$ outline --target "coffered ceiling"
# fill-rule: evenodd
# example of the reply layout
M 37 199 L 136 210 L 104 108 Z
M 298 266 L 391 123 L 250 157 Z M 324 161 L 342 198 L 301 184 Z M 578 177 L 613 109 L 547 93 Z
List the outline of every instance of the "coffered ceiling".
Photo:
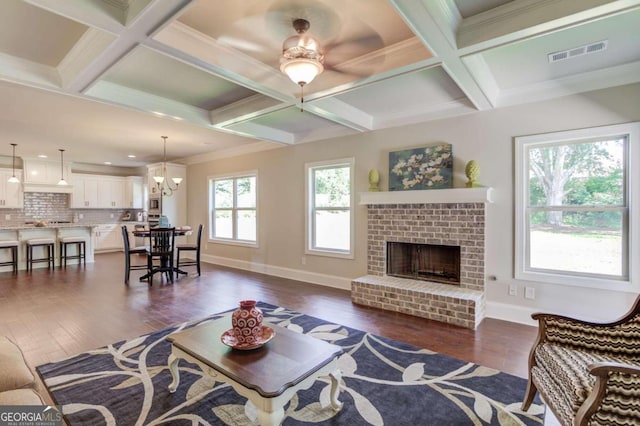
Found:
M 7 144 L 0 152 L 10 154 L 10 143 L 18 143 L 18 156 L 54 155 L 63 147 L 74 162 L 136 166 L 161 159 L 161 135 L 168 135 L 167 156 L 191 162 L 307 142 L 321 143 L 329 138 L 432 120 L 640 81 L 640 0 L 262 0 L 3 0 L 0 4 L 0 139 Z M 324 72 L 304 88 L 304 105 L 300 103 L 301 89 L 279 70 L 283 41 L 294 33 L 292 20 L 306 18 L 325 55 Z M 551 62 L 548 55 L 559 52 L 567 58 Z

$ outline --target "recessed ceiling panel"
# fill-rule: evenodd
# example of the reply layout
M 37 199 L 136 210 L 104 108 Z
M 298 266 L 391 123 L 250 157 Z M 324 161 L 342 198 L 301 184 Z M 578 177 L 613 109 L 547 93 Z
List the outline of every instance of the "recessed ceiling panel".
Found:
M 255 94 L 255 92 L 182 62 L 146 48 L 138 48 L 119 63 L 106 74 L 104 80 L 127 87 L 211 111 Z
M 640 9 L 636 11 L 599 20 L 593 22 L 522 42 L 508 45 L 486 52 L 483 56 L 491 70 L 499 87 L 505 89 L 528 85 L 547 80 L 553 80 L 576 74 L 594 71 L 640 60 Z M 566 60 L 549 63 L 548 54 L 575 48 L 603 40 L 608 40 L 608 47 L 604 50 L 585 55 L 575 56 Z
M 0 19 L 0 52 L 48 66 L 56 67 L 72 48 L 89 27 L 31 5 L 20 0 L 2 0 Z
M 391 112 L 398 113 L 405 111 L 409 114 L 414 114 L 421 110 L 437 110 L 439 105 L 443 105 L 466 97 L 456 84 L 442 68 L 435 67 L 386 80 L 355 90 L 337 96 L 338 99 L 355 107 L 375 117 L 381 117 Z
M 346 1 L 340 0 L 318 0 L 314 1 L 290 0 L 272 1 L 198 0 L 179 19 L 182 23 L 230 47 L 278 69 L 284 40 L 295 34 L 291 22 L 297 18 L 304 18 L 310 22 L 309 33 L 319 40 L 324 57 L 326 71 L 339 70 L 344 63 L 416 37 L 387 0 Z M 432 56 L 425 47 L 421 45 L 421 49 L 414 49 L 414 57 L 407 57 L 408 64 Z M 380 59 L 379 55 L 375 58 L 376 64 Z

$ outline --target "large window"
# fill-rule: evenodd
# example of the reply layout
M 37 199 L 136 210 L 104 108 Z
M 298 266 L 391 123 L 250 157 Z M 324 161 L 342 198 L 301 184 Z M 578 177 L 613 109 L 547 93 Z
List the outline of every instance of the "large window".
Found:
M 253 172 L 235 176 L 214 177 L 209 179 L 210 205 L 210 239 L 215 240 L 255 245 L 257 241 L 257 174 Z
M 637 243 L 631 232 L 637 220 L 637 213 L 632 214 L 631 204 L 637 201 L 637 189 L 630 186 L 632 179 L 631 154 L 633 145 L 638 143 L 637 137 L 638 125 L 612 126 L 516 138 L 516 278 L 567 284 L 610 287 L 631 281 L 631 254 Z
M 353 158 L 328 162 L 306 164 L 307 192 L 307 253 L 341 257 L 353 258 L 353 173 L 354 163 Z

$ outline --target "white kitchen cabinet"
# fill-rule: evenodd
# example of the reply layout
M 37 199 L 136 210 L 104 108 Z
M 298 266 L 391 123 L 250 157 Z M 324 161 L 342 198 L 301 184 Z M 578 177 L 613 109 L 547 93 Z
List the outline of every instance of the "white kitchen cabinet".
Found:
M 72 178 L 73 190 L 71 200 L 71 208 L 98 208 L 98 187 L 100 182 L 97 176 L 90 175 L 74 174 Z
M 97 225 L 94 229 L 95 245 L 94 243 L 95 251 L 103 252 L 108 251 L 114 251 L 123 250 L 124 244 L 121 232 L 121 225 L 116 223 L 117 224 L 103 224 Z
M 144 189 L 143 178 L 138 176 L 130 176 L 126 178 L 125 200 L 126 208 L 139 209 L 144 209 Z
M 109 177 L 103 176 L 98 187 L 98 208 L 128 208 L 126 201 L 125 203 L 126 183 L 125 177 Z
M 62 168 L 60 161 L 53 161 L 23 158 L 24 172 L 24 184 L 39 184 L 56 185 L 63 175 L 65 180 L 69 181 L 71 177 L 71 166 L 66 162 Z
M 9 169 L 7 170 L 0 170 L 0 208 L 23 208 L 23 198 L 22 183 L 9 183 L 7 180 L 13 176 L 13 171 Z M 22 170 L 16 170 L 16 177 L 22 182 Z

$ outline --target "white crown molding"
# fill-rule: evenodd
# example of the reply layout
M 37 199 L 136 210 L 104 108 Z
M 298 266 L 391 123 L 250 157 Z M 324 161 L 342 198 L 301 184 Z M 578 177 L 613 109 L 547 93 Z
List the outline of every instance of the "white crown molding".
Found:
M 288 106 L 277 100 L 261 94 L 256 94 L 211 111 L 210 115 L 212 124 L 217 127 L 223 127 L 254 119 L 263 115 L 280 110 Z
M 415 124 L 435 120 L 469 114 L 477 111 L 467 98 L 463 98 L 433 105 L 426 105 L 419 108 L 414 108 L 408 111 L 402 110 L 394 113 L 386 114 L 382 117 L 376 117 L 374 120 L 374 129 L 380 129 Z
M 190 165 L 199 164 L 217 160 L 242 156 L 284 147 L 286 145 L 270 142 L 260 141 L 234 147 L 217 150 L 213 152 L 182 158 L 180 160 L 181 164 Z
M 476 81 L 483 92 L 493 107 L 497 106 L 497 100 L 500 93 L 500 88 L 490 68 L 482 54 L 475 54 L 462 58 L 463 62 Z

